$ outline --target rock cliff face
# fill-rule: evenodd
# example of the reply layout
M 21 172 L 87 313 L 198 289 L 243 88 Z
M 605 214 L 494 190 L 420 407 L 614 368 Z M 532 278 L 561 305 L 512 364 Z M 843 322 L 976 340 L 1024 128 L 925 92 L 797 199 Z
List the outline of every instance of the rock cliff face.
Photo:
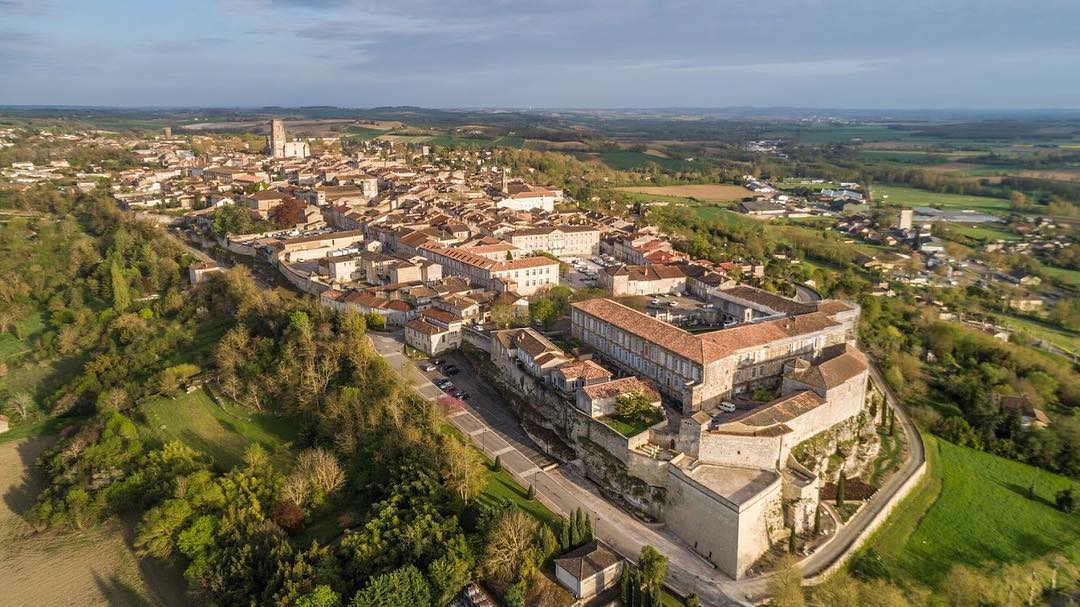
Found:
M 877 432 L 875 420 L 871 418 L 869 409 L 865 408 L 856 416 L 824 431 L 799 444 L 792 450 L 792 454 L 798 462 L 817 475 L 825 482 L 836 482 L 842 469 L 848 478 L 868 475 L 874 461 L 881 449 L 880 437 Z
M 617 500 L 646 518 L 660 519 L 666 495 L 666 461 L 656 460 L 634 450 L 634 446 L 648 441 L 650 429 L 630 439 L 576 408 L 570 399 L 512 365 L 496 368 L 490 364 L 484 364 L 481 356 L 471 357 L 484 377 L 496 387 L 513 407 L 527 433 L 548 454 L 563 462 L 573 462 L 577 472 L 598 484 L 609 499 Z

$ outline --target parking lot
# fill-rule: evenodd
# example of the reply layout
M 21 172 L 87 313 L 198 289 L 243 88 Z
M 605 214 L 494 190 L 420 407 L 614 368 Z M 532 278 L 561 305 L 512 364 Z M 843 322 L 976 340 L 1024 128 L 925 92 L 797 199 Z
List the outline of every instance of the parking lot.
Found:
M 569 286 L 576 289 L 585 288 L 594 288 L 598 286 L 598 276 L 605 268 L 621 263 L 611 258 L 603 258 L 597 256 L 589 259 L 573 257 L 560 258 L 561 261 L 570 265 L 568 274 L 564 282 Z

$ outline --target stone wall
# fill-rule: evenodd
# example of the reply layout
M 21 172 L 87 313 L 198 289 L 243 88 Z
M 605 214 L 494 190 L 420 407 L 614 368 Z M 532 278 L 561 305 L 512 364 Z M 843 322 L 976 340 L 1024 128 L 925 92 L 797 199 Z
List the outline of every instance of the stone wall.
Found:
M 705 432 L 701 434 L 697 457 L 703 463 L 709 464 L 762 469 L 775 469 L 782 460 L 784 436 L 745 436 Z

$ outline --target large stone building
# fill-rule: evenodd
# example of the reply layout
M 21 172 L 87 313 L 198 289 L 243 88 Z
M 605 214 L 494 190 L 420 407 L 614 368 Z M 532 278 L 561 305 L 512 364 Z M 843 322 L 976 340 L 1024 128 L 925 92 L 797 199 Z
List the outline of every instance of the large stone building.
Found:
M 572 304 L 571 329 L 573 337 L 587 345 L 615 365 L 653 380 L 661 391 L 677 402 L 687 414 L 714 406 L 723 398 L 762 387 L 773 387 L 784 363 L 793 358 L 819 359 L 828 348 L 843 345 L 848 337 L 847 325 L 819 311 L 705 333 L 693 334 L 611 300 L 598 298 Z M 852 307 L 842 304 L 846 312 Z
M 545 251 L 558 256 L 588 256 L 595 255 L 599 248 L 600 232 L 598 228 L 591 226 L 559 226 L 557 227 L 545 227 L 514 230 L 503 235 L 503 239 L 519 249 L 529 252 Z

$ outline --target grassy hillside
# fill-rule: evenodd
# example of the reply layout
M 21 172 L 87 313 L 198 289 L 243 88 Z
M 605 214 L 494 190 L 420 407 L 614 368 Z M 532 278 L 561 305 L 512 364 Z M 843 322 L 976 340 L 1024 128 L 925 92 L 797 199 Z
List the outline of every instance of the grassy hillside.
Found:
M 285 418 L 249 412 L 241 408 L 227 405 L 223 407 L 217 405 L 205 390 L 201 389 L 189 394 L 182 394 L 173 399 L 157 398 L 145 403 L 141 409 L 151 433 L 164 441 L 180 440 L 192 448 L 210 455 L 218 468 L 227 469 L 240 462 L 244 451 L 250 443 L 258 443 L 270 454 L 273 461 L 284 469 L 293 460 L 287 444 L 296 438 L 297 426 Z
M 925 435 L 929 471 L 921 484 L 894 512 L 891 518 L 866 544 L 880 552 L 897 579 L 935 587 L 955 564 L 979 566 L 1027 562 L 1053 552 L 1061 552 L 1074 561 L 1080 560 L 1080 517 L 1059 512 L 1052 504 L 1055 492 L 1070 486 L 1080 490 L 1080 486 L 1064 477 Z M 1037 497 L 1031 500 L 1026 494 L 1033 485 Z

